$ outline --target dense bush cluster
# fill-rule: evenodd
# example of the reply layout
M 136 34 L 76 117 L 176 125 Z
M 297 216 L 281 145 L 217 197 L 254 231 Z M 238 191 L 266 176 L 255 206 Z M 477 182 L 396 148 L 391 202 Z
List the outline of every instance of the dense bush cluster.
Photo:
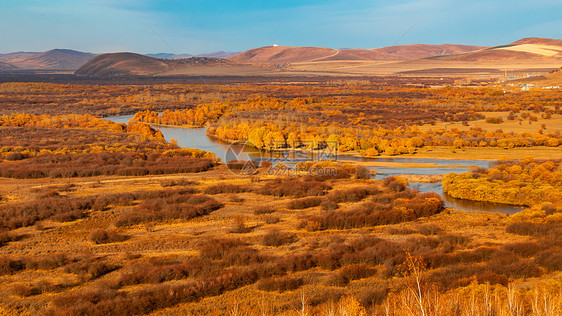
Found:
M 107 243 L 120 242 L 128 239 L 128 236 L 124 235 L 113 229 L 96 229 L 92 231 L 88 234 L 88 239 L 96 244 L 103 244 Z
M 256 193 L 267 195 L 272 195 L 278 197 L 293 196 L 291 197 L 321 196 L 326 194 L 331 187 L 330 185 L 313 177 L 304 177 L 297 179 L 278 179 L 270 180 L 264 184 L 261 188 L 257 189 Z
M 142 290 L 136 291 L 131 293 L 103 288 L 98 290 L 81 294 L 71 294 L 57 297 L 53 301 L 53 307 L 46 313 L 56 315 L 60 314 L 81 315 L 137 315 L 149 313 L 152 311 L 173 306 L 179 303 L 192 302 L 208 296 L 215 296 L 248 284 L 254 283 L 258 275 L 251 269 L 231 269 L 215 276 L 207 278 L 198 282 L 185 282 L 173 285 L 165 284 L 157 284 Z
M 444 203 L 436 193 L 420 193 L 409 190 L 393 193 L 387 193 L 381 192 L 372 196 L 371 200 L 353 205 L 343 210 L 328 211 L 321 215 L 314 215 L 310 216 L 300 224 L 300 227 L 313 231 L 331 229 L 350 229 L 368 226 L 386 225 L 399 223 L 414 220 L 418 218 L 430 216 L 441 212 L 444 208 Z
M 196 257 L 191 257 L 180 260 L 171 258 L 155 258 L 143 259 L 133 263 L 128 266 L 124 267 L 124 271 L 119 276 L 118 284 L 121 286 L 141 284 L 154 284 L 161 283 L 165 281 L 185 279 L 190 277 L 203 276 L 209 276 L 218 272 L 213 267 L 208 260 L 200 259 Z
M 89 210 L 102 211 L 109 206 L 132 206 L 136 201 L 143 200 L 140 204 L 125 212 L 118 217 L 116 224 L 121 226 L 159 219 L 172 219 L 181 218 L 188 219 L 206 214 L 221 207 L 220 203 L 210 197 L 196 193 L 193 188 L 183 188 L 179 189 L 170 189 L 151 191 L 140 191 L 125 193 L 110 193 L 77 197 L 73 197 L 56 194 L 48 197 L 40 196 L 35 200 L 27 202 L 4 204 L 0 205 L 0 227 L 11 229 L 32 225 L 40 220 L 50 219 L 56 221 L 71 221 L 88 216 Z
M 14 229 L 20 227 L 33 225 L 35 222 L 46 219 L 51 219 L 57 221 L 72 221 L 86 216 L 86 212 L 92 209 L 95 201 L 95 197 L 71 197 L 59 196 L 57 197 L 43 198 L 39 200 L 14 204 L 13 203 L 0 205 L 0 227 Z
M 328 281 L 329 284 L 337 286 L 345 286 L 351 281 L 366 278 L 372 276 L 376 274 L 377 270 L 371 266 L 362 263 L 360 264 L 351 264 L 343 267 L 334 274 L 331 277 Z
M 111 121 L 105 120 L 88 115 L 80 115 L 72 114 L 53 116 L 45 115 L 20 114 L 16 112 L 9 115 L 4 115 L 0 116 L 0 126 L 7 127 L 31 127 L 54 128 L 62 129 L 77 128 L 100 130 L 115 132 L 124 132 L 141 135 L 146 138 L 154 140 L 164 140 L 163 136 L 161 132 L 152 128 L 147 123 L 138 123 L 134 122 L 128 125 L 115 123 Z
M 322 198 L 313 196 L 314 197 L 306 197 L 298 199 L 294 199 L 289 202 L 287 206 L 290 209 L 304 209 L 318 206 L 324 201 Z
M 236 193 L 241 193 L 246 192 L 250 190 L 250 188 L 246 186 L 227 183 L 223 183 L 219 184 L 211 185 L 204 190 L 204 193 L 209 194 L 215 194 Z
M 419 126 L 427 123 L 434 125 L 438 122 L 462 122 L 466 127 L 471 121 L 485 118 L 478 111 L 490 111 L 494 108 L 499 111 L 514 111 L 520 114 L 520 122 L 528 115 L 531 123 L 537 120 L 537 116 L 526 111 L 543 112 L 542 118 L 550 119 L 553 113 L 560 113 L 560 107 L 556 105 L 554 96 L 544 103 L 555 109 L 528 103 L 511 108 L 509 104 L 484 105 L 480 103 L 485 99 L 492 101 L 502 97 L 490 91 L 473 97 L 468 93 L 457 91 L 468 98 L 475 97 L 474 103 L 467 103 L 463 106 L 453 106 L 449 103 L 446 108 L 437 100 L 428 101 L 433 105 L 427 104 L 428 100 L 424 99 L 425 107 L 410 107 L 402 112 L 396 110 L 405 104 L 398 105 L 394 97 L 391 102 L 384 98 L 373 100 L 369 97 L 333 100 L 329 105 L 325 100 L 299 98 L 288 101 L 271 98 L 253 98 L 213 113 L 223 115 L 219 120 L 217 114 L 207 120 L 213 124 L 207 132 L 213 136 L 229 142 L 246 141 L 258 148 L 273 149 L 283 148 L 316 149 L 327 149 L 332 150 L 337 146 L 340 151 L 358 151 L 367 156 L 409 154 L 424 146 L 446 146 L 455 148 L 472 147 L 502 147 L 559 146 L 562 138 L 556 133 L 507 133 L 500 130 L 489 131 L 477 127 L 466 130 L 437 128 L 421 131 Z M 488 118 L 487 123 L 499 124 L 504 121 L 501 117 Z M 429 98 L 440 98 L 443 91 L 435 91 L 425 96 Z M 405 99 L 414 100 L 421 95 L 414 94 Z M 451 96 L 447 90 L 446 95 Z
M 260 279 L 257 283 L 257 288 L 264 291 L 276 291 L 281 292 L 293 290 L 297 289 L 304 284 L 303 279 L 287 276 L 281 277 L 272 277 L 264 279 Z
M 279 247 L 279 246 L 291 243 L 297 240 L 296 236 L 290 233 L 282 232 L 278 230 L 270 230 L 269 232 L 264 235 L 262 240 L 262 244 L 266 246 L 270 246 Z
M 216 164 L 211 160 L 177 156 L 178 157 L 160 157 L 150 161 L 144 154 L 139 152 L 128 152 L 126 153 L 59 154 L 40 154 L 35 157 L 8 164 L 0 162 L 0 177 L 23 179 L 48 177 L 55 178 L 88 177 L 103 175 L 136 176 L 181 173 L 203 172 L 210 169 Z
M 87 279 L 93 279 L 119 268 L 119 266 L 111 262 L 104 257 L 97 257 L 89 255 L 77 255 L 55 254 L 49 254 L 49 255 L 17 257 L 0 256 L 0 275 L 13 274 L 22 270 L 50 270 L 59 268 L 63 268 L 65 272 L 70 273 L 77 274 Z
M 181 149 L 159 141 L 143 139 L 137 135 L 96 129 L 78 129 L 35 127 L 0 127 L 0 158 L 7 161 L 0 161 L 0 177 L 6 177 L 23 179 L 49 177 L 53 178 L 86 177 L 104 175 L 139 176 L 153 174 L 185 173 L 206 171 L 214 166 L 214 157 L 210 154 L 199 150 Z
M 531 158 L 526 158 L 520 161 L 501 161 L 491 168 L 486 170 L 477 169 L 470 173 L 456 174 L 447 174 L 443 181 L 444 192 L 453 197 L 472 200 L 504 203 L 529 206 L 546 202 L 557 204 L 562 203 L 562 179 L 561 160 L 542 161 Z
M 325 197 L 333 202 L 337 203 L 352 202 L 357 202 L 362 200 L 371 195 L 382 193 L 382 191 L 379 187 L 375 186 L 368 186 L 366 187 L 362 186 L 360 187 L 356 187 L 332 191 Z
M 145 222 L 179 219 L 188 220 L 200 216 L 206 215 L 213 211 L 222 207 L 222 204 L 210 197 L 205 195 L 190 193 L 194 191 L 188 189 L 177 189 L 173 190 L 157 191 L 155 195 L 145 200 L 138 205 L 125 212 L 119 216 L 115 223 L 116 227 L 133 225 Z
M 525 222 L 515 222 L 508 225 L 506 229 L 507 232 L 519 235 L 532 236 L 538 238 L 547 237 L 551 239 L 562 240 L 562 223 L 558 222 L 546 223 L 541 223 L 529 222 L 523 221 Z

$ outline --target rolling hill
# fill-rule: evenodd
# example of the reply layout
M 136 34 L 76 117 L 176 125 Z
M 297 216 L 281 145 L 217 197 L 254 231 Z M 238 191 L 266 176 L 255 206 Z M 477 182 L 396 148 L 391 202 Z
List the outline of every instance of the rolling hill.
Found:
M 107 77 L 114 76 L 205 76 L 262 75 L 270 72 L 266 69 L 250 65 L 243 65 L 221 58 L 197 57 L 192 57 L 181 59 L 158 59 L 143 55 L 124 52 L 126 53 L 114 53 L 99 55 L 78 69 L 75 74 L 79 76 Z
M 517 41 L 511 44 L 511 45 L 530 44 L 549 45 L 558 46 L 562 46 L 562 40 L 558 39 L 540 38 L 536 37 L 532 37 L 530 38 L 525 38 Z
M 244 63 L 285 63 L 302 62 L 325 61 L 348 60 L 363 60 L 372 61 L 376 60 L 391 61 L 395 61 L 417 59 L 435 56 L 464 53 L 482 49 L 484 47 L 476 46 L 447 44 L 441 45 L 430 45 L 416 44 L 414 45 L 403 45 L 371 49 L 342 49 L 338 50 L 329 48 L 317 47 L 293 47 L 271 46 L 252 49 L 228 58 L 233 61 Z
M 2 62 L 0 62 L 0 71 L 7 71 L 16 70 L 19 68 L 8 63 Z
M 77 69 L 95 56 L 95 54 L 87 53 L 65 49 L 55 49 L 48 51 L 39 53 L 25 52 L 12 53 L 0 55 L 0 61 L 9 63 L 21 69 L 32 70 L 75 70 Z
M 0 54 L 0 61 L 14 65 L 19 64 L 26 60 L 26 59 L 31 58 L 39 54 L 41 54 L 37 52 L 14 52 L 12 53 Z
M 526 38 L 507 45 L 492 47 L 468 53 L 449 56 L 433 57 L 434 58 L 440 58 L 450 60 L 470 62 L 489 61 L 524 60 L 539 60 L 558 59 L 562 60 L 562 40 L 541 38 Z
M 374 49 L 374 50 L 382 53 L 394 55 L 403 59 L 415 59 L 426 58 L 436 56 L 452 55 L 465 53 L 487 48 L 482 46 L 461 45 L 451 44 L 434 45 L 418 44 L 413 44 L 411 45 L 402 45 L 392 46 Z
M 299 62 L 310 61 L 330 56 L 335 54 L 336 50 L 328 48 L 314 47 L 292 47 L 270 46 L 252 49 L 251 49 L 228 58 L 231 61 L 242 63 L 276 63 Z
M 151 75 L 169 70 L 169 66 L 165 61 L 143 55 L 132 53 L 111 53 L 99 55 L 91 60 L 78 69 L 75 73 L 76 75 L 87 76 L 113 76 L 142 75 Z
M 562 40 L 538 38 L 527 38 L 506 45 L 491 47 L 446 44 L 440 45 L 426 45 L 422 44 L 404 45 L 371 49 L 334 49 L 322 47 L 292 47 L 270 46 L 252 49 L 226 58 L 193 57 L 180 59 L 172 58 L 161 59 L 130 53 L 105 54 L 96 57 L 76 71 L 76 75 L 101 76 L 119 76 L 140 75 L 163 76 L 242 76 L 265 75 L 302 76 L 383 75 L 476 77 L 502 75 L 506 72 L 518 76 L 525 74 L 536 76 L 545 74 L 554 69 L 558 69 L 562 64 Z M 219 52 L 208 55 L 226 56 L 230 53 Z

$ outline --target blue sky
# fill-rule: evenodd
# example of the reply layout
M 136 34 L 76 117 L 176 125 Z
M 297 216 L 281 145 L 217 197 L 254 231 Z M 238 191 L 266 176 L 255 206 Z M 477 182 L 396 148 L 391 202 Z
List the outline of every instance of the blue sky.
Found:
M 285 46 L 319 46 L 335 48 L 373 48 L 393 45 L 403 35 L 398 44 L 441 44 L 446 43 L 484 45 L 496 45 L 509 43 L 524 37 L 539 37 L 562 38 L 562 0 L 532 1 L 524 0 L 494 1 L 397 0 L 393 1 L 339 0 L 309 1 L 287 0 L 280 1 L 250 0 L 221 1 L 217 0 L 186 1 L 174 0 L 0 0 L 0 53 L 16 51 L 41 51 L 57 48 L 67 48 L 98 53 L 105 52 L 130 51 L 141 53 L 171 52 L 170 48 L 156 35 L 155 30 L 177 53 L 202 53 L 216 51 L 239 51 L 273 44 L 274 37 L 277 44 Z

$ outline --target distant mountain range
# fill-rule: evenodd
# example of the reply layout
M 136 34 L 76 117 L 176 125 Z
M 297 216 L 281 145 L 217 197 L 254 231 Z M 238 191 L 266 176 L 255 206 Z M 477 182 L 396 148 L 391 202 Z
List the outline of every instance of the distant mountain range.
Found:
M 562 57 L 562 40 L 541 38 L 526 38 L 510 44 L 492 47 L 448 44 L 438 45 L 426 45 L 422 44 L 402 45 L 371 49 L 336 49 L 317 47 L 294 47 L 270 46 L 252 49 L 228 58 L 229 60 L 244 63 L 290 63 L 363 60 L 378 61 L 402 61 L 428 58 L 455 61 L 494 61 L 524 59 L 528 60 L 537 59 L 556 59 Z
M 17 52 L 4 54 L 0 54 L 0 71 L 35 70 L 48 70 L 75 71 L 92 59 L 97 55 L 92 53 L 88 53 L 67 49 L 54 49 L 46 52 Z M 195 57 L 224 58 L 238 54 L 238 52 L 227 52 L 219 51 L 206 54 L 193 55 L 191 54 L 182 54 L 178 55 L 168 53 L 148 54 L 146 56 L 163 59 L 179 59 Z
M 367 60 L 396 61 L 465 53 L 483 49 L 486 47 L 476 46 L 447 44 L 439 45 L 432 45 L 416 44 L 414 45 L 404 45 L 371 49 L 335 49 L 319 47 L 293 47 L 271 46 L 252 49 L 231 57 L 229 57 L 230 60 L 243 63 L 280 63 L 303 62 L 326 61 L 353 60 Z
M 526 38 L 509 44 L 491 47 L 452 44 L 432 45 L 419 44 L 394 46 L 371 49 L 334 49 L 322 47 L 298 47 L 270 46 L 252 49 L 239 53 L 223 51 L 197 55 L 162 53 L 142 55 L 133 53 L 113 53 L 97 55 L 65 49 L 56 49 L 45 52 L 23 52 L 0 54 L 0 71 L 52 70 L 75 71 L 77 75 L 98 76 L 133 75 L 156 75 L 160 76 L 179 75 L 266 75 L 284 73 L 288 74 L 311 75 L 361 74 L 366 70 L 380 74 L 399 74 L 430 73 L 435 69 L 465 69 L 460 72 L 466 73 L 469 68 L 480 69 L 479 74 L 503 72 L 508 68 L 520 69 L 533 69 L 543 73 L 562 66 L 562 40 L 542 38 Z
M 165 53 L 145 54 L 146 56 L 155 57 L 153 58 L 172 59 L 180 59 L 192 57 L 200 57 L 221 58 L 225 58 L 239 54 L 241 52 L 230 52 L 218 51 L 216 52 L 209 53 L 203 54 L 198 54 L 194 55 L 190 54 L 181 54 Z

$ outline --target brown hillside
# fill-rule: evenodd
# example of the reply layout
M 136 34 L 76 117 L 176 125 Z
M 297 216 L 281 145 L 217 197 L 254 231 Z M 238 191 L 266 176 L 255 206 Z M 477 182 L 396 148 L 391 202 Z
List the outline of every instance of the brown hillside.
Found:
M 511 44 L 511 45 L 532 44 L 550 45 L 557 46 L 562 46 L 562 40 L 558 39 L 540 38 L 534 37 L 530 37 L 532 38 L 525 38 L 517 41 Z
M 23 69 L 59 70 L 73 70 L 77 69 L 95 56 L 94 54 L 75 51 L 73 50 L 59 49 L 55 49 L 46 52 L 38 53 L 28 53 L 26 52 L 7 54 L 0 56 L 0 60 L 4 61 Z
M 333 60 L 331 61 L 340 60 L 362 60 L 373 61 L 378 60 L 389 61 L 393 61 L 404 60 L 401 57 L 390 54 L 383 53 L 375 50 L 365 49 L 347 49 L 345 50 L 336 50 L 336 54 L 332 54 L 332 55 L 325 58 L 319 59 L 316 61 L 326 61 Z
M 359 60 L 371 61 L 375 60 L 394 61 L 424 58 L 434 56 L 446 55 L 464 53 L 484 48 L 479 46 L 457 45 L 448 44 L 440 45 L 427 45 L 417 44 L 415 45 L 404 45 L 372 49 L 342 49 L 338 50 L 329 48 L 317 47 L 291 47 L 271 46 L 252 49 L 228 58 L 230 60 L 242 63 L 278 63 L 301 62 L 324 61 Z
M 79 68 L 91 59 L 95 57 L 95 54 L 80 52 L 72 50 L 60 49 L 54 49 L 34 56 L 25 60 L 26 68 L 33 69 L 42 69 L 65 70 L 74 70 Z
M 299 62 L 313 61 L 319 59 L 327 58 L 336 54 L 338 51 L 330 48 L 316 47 L 293 47 L 271 46 L 256 48 L 241 53 L 228 58 L 229 60 L 240 63 L 276 63 Z
M 457 55 L 438 57 L 435 58 L 440 59 L 453 61 L 476 62 L 501 61 L 529 60 L 553 60 L 562 59 L 562 40 L 541 38 L 526 38 L 508 45 L 492 47 L 472 52 Z
M 535 75 L 541 75 L 559 66 L 562 61 L 562 47 L 541 39 L 545 44 L 529 43 L 540 39 L 523 39 L 520 44 L 484 48 L 476 46 L 445 44 L 441 45 L 404 45 L 374 49 L 335 49 L 319 47 L 287 47 L 271 46 L 252 49 L 224 59 L 199 57 L 174 60 L 160 59 L 130 53 L 108 54 L 97 57 L 79 69 L 77 75 L 103 76 L 128 75 L 179 76 L 219 76 L 290 75 L 320 75 L 365 74 L 388 74 L 432 71 L 436 75 L 453 73 L 457 76 L 496 74 L 506 70 L 531 72 Z M 373 61 L 384 61 L 373 66 Z
M 538 59 L 542 59 L 546 58 L 541 55 L 525 52 L 495 49 L 488 50 L 483 50 L 475 52 L 460 55 L 452 56 L 445 56 L 441 58 L 448 60 L 461 61 L 471 62 L 490 61 L 520 60 Z
M 75 73 L 76 75 L 91 76 L 142 75 L 151 75 L 169 70 L 169 65 L 163 61 L 150 57 L 138 54 L 125 52 L 123 53 L 112 53 L 100 55 L 96 57 L 78 69 Z
M 0 56 L 0 61 L 11 64 L 12 65 L 16 65 L 22 62 L 39 54 L 41 53 L 33 52 L 12 52 L 14 53 L 10 53 L 2 54 Z
M 249 65 L 245 68 L 240 65 L 228 60 L 220 58 L 197 57 L 193 57 L 181 59 L 158 59 L 148 56 L 131 53 L 112 53 L 98 56 L 86 64 L 75 72 L 76 75 L 85 76 L 99 76 L 103 77 L 108 76 L 170 76 L 225 75 L 240 75 L 249 71 L 254 74 L 264 72 L 264 69 Z
M 19 68 L 8 63 L 2 62 L 0 60 L 0 71 L 4 71 L 15 70 Z
M 375 51 L 399 57 L 403 59 L 418 59 L 436 56 L 453 55 L 476 51 L 485 48 L 481 46 L 461 45 L 450 44 L 436 45 L 414 44 L 412 45 L 404 45 L 392 46 L 375 49 L 373 50 Z

